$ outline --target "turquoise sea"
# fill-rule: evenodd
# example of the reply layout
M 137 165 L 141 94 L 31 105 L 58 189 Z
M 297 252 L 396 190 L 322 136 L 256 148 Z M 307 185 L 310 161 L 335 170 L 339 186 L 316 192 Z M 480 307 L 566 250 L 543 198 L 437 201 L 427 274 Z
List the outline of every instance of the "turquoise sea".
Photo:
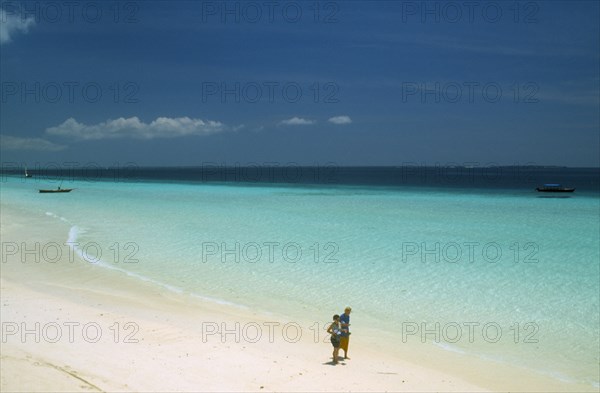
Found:
M 433 345 L 446 350 L 514 364 L 564 381 L 581 382 L 598 388 L 600 305 L 600 199 L 596 185 L 562 198 L 542 195 L 526 185 L 486 187 L 477 184 L 417 185 L 200 182 L 144 178 L 132 181 L 70 179 L 61 186 L 78 188 L 69 194 L 38 194 L 37 188 L 56 187 L 56 182 L 5 175 L 0 186 L 2 204 L 18 207 L 65 223 L 64 237 L 86 263 L 117 270 L 182 294 L 257 310 L 324 321 L 348 304 L 353 307 L 356 326 L 366 322 L 397 336 L 401 343 Z M 589 172 L 594 180 L 598 172 Z

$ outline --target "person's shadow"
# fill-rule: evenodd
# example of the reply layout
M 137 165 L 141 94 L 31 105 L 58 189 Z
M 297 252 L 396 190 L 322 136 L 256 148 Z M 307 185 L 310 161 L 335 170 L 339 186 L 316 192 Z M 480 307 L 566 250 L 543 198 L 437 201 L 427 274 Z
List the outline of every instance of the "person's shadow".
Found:
M 346 364 L 344 360 L 338 360 L 338 362 L 337 364 L 333 362 L 333 359 L 330 361 L 322 364 L 324 365 L 335 366 L 340 365 L 345 366 Z

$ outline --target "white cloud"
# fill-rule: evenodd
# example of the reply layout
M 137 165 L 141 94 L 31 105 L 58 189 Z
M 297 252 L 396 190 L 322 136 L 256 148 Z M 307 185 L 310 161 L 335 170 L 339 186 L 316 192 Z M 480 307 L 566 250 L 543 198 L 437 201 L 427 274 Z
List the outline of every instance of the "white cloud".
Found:
M 315 123 L 315 121 L 297 117 L 295 117 L 282 121 L 278 124 L 283 125 L 289 126 L 298 125 L 311 125 Z
M 340 116 L 337 116 L 329 118 L 328 121 L 331 123 L 339 125 L 343 125 L 352 123 L 352 119 L 348 116 L 344 115 Z
M 49 151 L 57 151 L 64 150 L 66 146 L 53 143 L 44 139 L 38 138 L 24 138 L 5 135 L 0 135 L 0 149 L 5 150 L 26 150 Z
M 34 17 L 30 16 L 31 17 L 24 18 L 18 15 L 8 14 L 4 9 L 0 9 L 0 44 L 4 44 L 9 42 L 13 39 L 14 34 L 19 32 L 26 33 L 31 26 L 35 25 Z
M 68 119 L 60 125 L 46 129 L 47 134 L 58 136 L 70 137 L 82 140 L 92 140 L 126 138 L 150 139 L 159 138 L 169 138 L 193 135 L 205 136 L 225 131 L 226 127 L 223 123 L 214 121 L 207 121 L 186 117 L 174 118 L 160 117 L 150 123 L 143 123 L 138 117 L 122 118 L 107 121 L 92 125 L 88 125 L 78 122 L 73 118 Z

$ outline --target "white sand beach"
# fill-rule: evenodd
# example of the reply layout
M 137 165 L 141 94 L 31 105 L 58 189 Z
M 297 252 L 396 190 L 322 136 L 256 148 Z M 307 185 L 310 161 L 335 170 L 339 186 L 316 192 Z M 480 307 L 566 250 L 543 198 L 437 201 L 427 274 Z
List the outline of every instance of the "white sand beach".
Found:
M 309 319 L 298 321 L 284 315 L 259 315 L 247 309 L 177 294 L 114 270 L 104 269 L 81 261 L 69 262 L 67 254 L 55 263 L 3 261 L 1 274 L 2 312 L 1 390 L 14 392 L 133 391 L 278 391 L 288 392 L 326 391 L 462 391 L 584 391 L 590 387 L 561 384 L 540 375 L 471 359 L 461 359 L 460 355 L 449 353 L 433 358 L 427 353 L 417 353 L 415 348 L 391 346 L 388 337 L 378 337 L 374 331 L 361 327 L 360 314 L 353 315 L 353 334 L 350 346 L 351 359 L 334 366 L 330 364 L 332 347 L 322 329 L 316 344 Z M 55 243 L 65 244 L 65 233 L 52 218 L 26 213 L 2 204 L 2 242 Z M 224 335 L 212 331 L 224 325 L 230 332 Z M 324 318 L 331 314 L 331 310 L 323 310 Z M 303 332 L 296 342 L 298 328 Z M 236 337 L 236 322 L 241 326 Z

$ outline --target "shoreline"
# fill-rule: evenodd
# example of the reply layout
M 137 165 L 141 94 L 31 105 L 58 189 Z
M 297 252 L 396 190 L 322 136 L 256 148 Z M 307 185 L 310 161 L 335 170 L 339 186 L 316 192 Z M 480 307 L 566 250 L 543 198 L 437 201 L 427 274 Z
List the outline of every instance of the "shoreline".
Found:
M 474 359 L 457 354 L 430 351 L 418 346 L 388 345 L 394 337 L 380 336 L 381 332 L 363 327 L 357 316 L 350 353 L 353 358 L 336 367 L 329 366 L 331 347 L 326 336 L 318 334 L 319 344 L 314 342 L 310 322 L 275 314 L 269 315 L 172 292 L 111 269 L 98 269 L 93 265 L 62 260 L 55 264 L 2 263 L 2 321 L 30 325 L 40 321 L 48 336 L 36 343 L 29 334 L 24 341 L 11 334 L 2 345 L 2 391 L 27 391 L 93 389 L 116 391 L 199 391 L 340 391 L 450 391 L 517 390 L 594 391 L 593 387 L 547 380 L 542 376 L 491 362 L 477 361 L 475 367 L 465 367 Z M 14 210 L 2 203 L 2 241 L 65 242 L 65 234 L 56 230 L 55 220 Z M 58 324 L 66 336 L 68 326 L 80 327 L 90 323 L 99 325 L 104 336 L 95 343 L 89 342 L 89 338 L 75 335 L 73 342 L 63 337 L 55 343 L 48 342 Z M 306 334 L 296 341 L 289 336 L 282 339 L 281 327 L 292 322 L 297 323 Z M 237 322 L 247 331 L 225 334 L 211 333 L 216 326 L 234 327 Z M 273 339 L 252 342 L 258 324 L 264 336 L 273 328 Z M 138 327 L 134 337 L 138 343 L 123 342 L 126 337 Z M 175 381 L 164 378 L 163 373 L 172 373 L 178 377 Z M 113 377 L 116 355 L 119 361 L 118 371 Z M 502 381 L 498 376 L 514 378 Z

